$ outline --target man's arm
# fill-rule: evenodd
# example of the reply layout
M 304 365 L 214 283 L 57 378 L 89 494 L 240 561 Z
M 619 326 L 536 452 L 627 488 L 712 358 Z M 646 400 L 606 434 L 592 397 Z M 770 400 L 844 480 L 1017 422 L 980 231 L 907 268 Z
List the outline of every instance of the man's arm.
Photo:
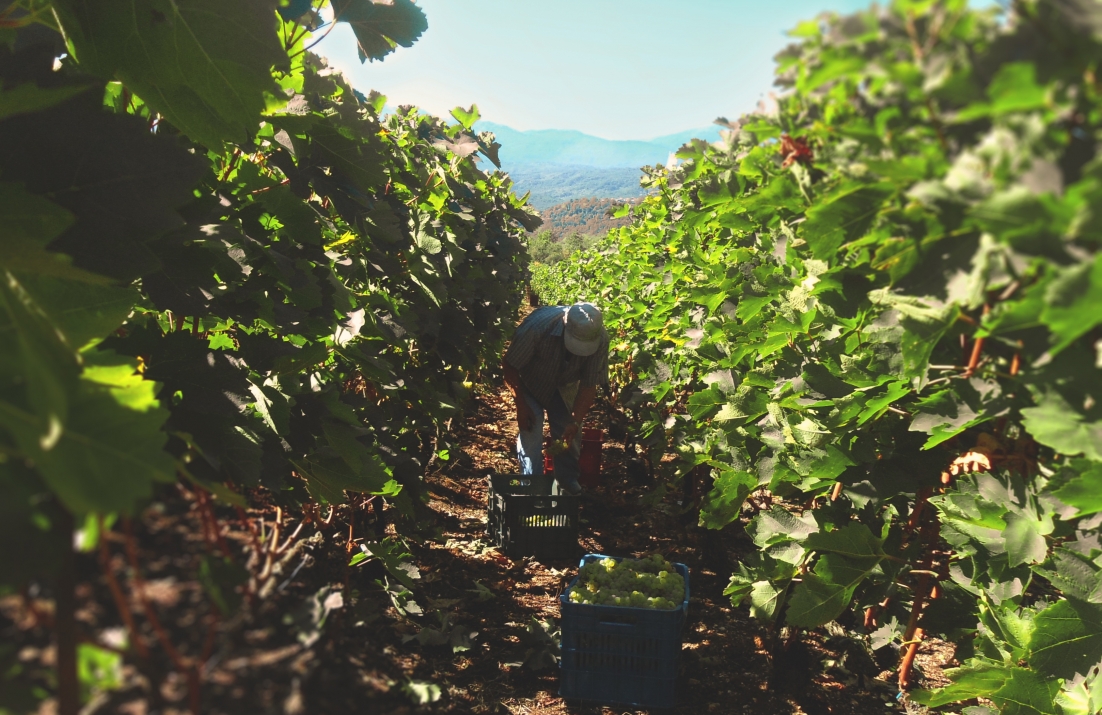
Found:
M 582 369 L 580 384 L 573 406 L 573 414 L 574 424 L 568 425 L 564 433 L 564 440 L 569 443 L 576 435 L 594 402 L 598 385 L 608 383 L 608 341 L 607 336 L 598 351 L 588 359 Z
M 519 370 L 504 358 L 502 365 L 504 380 L 513 395 L 516 409 L 518 427 L 522 432 L 528 430 L 531 426 L 533 415 L 522 393 L 522 384 Z
M 580 386 L 577 392 L 573 407 L 573 423 L 568 425 L 564 431 L 563 440 L 569 444 L 574 439 L 578 432 L 594 402 L 597 390 L 596 386 Z

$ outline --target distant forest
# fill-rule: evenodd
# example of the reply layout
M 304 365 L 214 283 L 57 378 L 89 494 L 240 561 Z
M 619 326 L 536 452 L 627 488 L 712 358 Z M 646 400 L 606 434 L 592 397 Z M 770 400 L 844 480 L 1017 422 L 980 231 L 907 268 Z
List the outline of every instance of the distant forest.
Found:
M 623 203 L 624 200 L 597 198 L 582 198 L 568 201 L 540 211 L 544 223 L 539 230 L 549 230 L 554 240 L 560 240 L 573 233 L 589 236 L 604 236 L 609 230 L 627 225 L 630 221 L 627 217 L 618 219 L 610 217 L 608 213 L 611 209 Z
M 515 184 L 517 194 L 530 193 L 530 204 L 541 211 L 567 201 L 584 197 L 623 199 L 643 196 L 645 192 L 640 186 L 641 171 L 637 168 L 576 166 L 544 164 L 523 164 L 513 163 L 504 165 Z
M 570 256 L 576 251 L 590 248 L 612 229 L 627 225 L 630 220 L 626 217 L 617 219 L 608 216 L 609 210 L 621 204 L 623 200 L 596 198 L 580 198 L 553 206 L 540 212 L 544 222 L 536 232 L 529 234 L 528 241 L 529 254 L 534 262 L 552 265 Z

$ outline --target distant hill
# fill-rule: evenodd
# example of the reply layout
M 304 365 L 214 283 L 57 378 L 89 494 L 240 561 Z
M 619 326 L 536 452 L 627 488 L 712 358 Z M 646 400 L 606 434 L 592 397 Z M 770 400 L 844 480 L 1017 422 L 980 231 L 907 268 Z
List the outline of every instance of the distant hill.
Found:
M 720 128 L 714 125 L 647 140 L 608 140 L 571 130 L 541 130 L 521 131 L 489 121 L 478 121 L 475 126 L 476 131 L 492 131 L 502 146 L 499 152 L 502 167 L 513 178 L 517 194 L 531 193 L 530 204 L 541 210 L 578 198 L 627 199 L 645 195 L 639 185 L 640 167 L 667 163 L 670 154 L 695 137 L 714 142 L 719 139 Z
M 629 224 L 629 218 L 612 218 L 607 215 L 608 211 L 623 202 L 613 199 L 582 198 L 568 201 L 540 211 L 544 222 L 539 230 L 549 230 L 556 241 L 575 233 L 590 236 L 604 236 L 609 230 Z
M 480 120 L 474 127 L 479 131 L 492 131 L 502 146 L 499 155 L 507 171 L 512 165 L 527 164 L 551 164 L 578 167 L 627 168 L 637 169 L 643 166 L 666 163 L 670 155 L 692 138 L 700 138 L 709 141 L 718 141 L 720 128 L 714 125 L 647 140 L 609 140 L 570 130 L 539 130 L 519 131 L 504 125 Z
M 606 168 L 583 166 L 568 166 L 549 164 L 507 164 L 503 163 L 503 167 L 510 175 L 514 182 L 514 190 L 521 195 L 530 191 L 530 204 L 541 211 L 562 203 L 578 198 L 627 199 L 643 196 L 644 192 L 640 185 L 641 171 L 637 168 L 616 167 Z

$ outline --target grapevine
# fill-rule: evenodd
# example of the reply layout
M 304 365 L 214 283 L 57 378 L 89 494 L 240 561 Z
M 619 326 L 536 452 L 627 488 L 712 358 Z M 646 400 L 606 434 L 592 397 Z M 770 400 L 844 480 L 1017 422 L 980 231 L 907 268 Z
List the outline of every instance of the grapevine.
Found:
M 32 710 L 49 695 L 62 715 L 79 713 L 90 663 L 123 658 L 156 693 L 176 682 L 191 712 L 209 711 L 207 678 L 230 631 L 257 617 L 324 543 L 337 548 L 337 574 L 295 614 L 294 648 L 312 648 L 332 621 L 377 595 L 402 618 L 415 611 L 409 534 L 427 534 L 425 471 L 456 448 L 452 426 L 513 329 L 528 268 L 523 236 L 540 222 L 499 167 L 495 136 L 475 130 L 476 106 L 441 119 L 358 92 L 311 50 L 339 22 L 351 26 L 362 58 L 378 60 L 418 40 L 428 21 L 411 0 L 267 0 L 103 3 L 19 0 L 0 9 L 0 311 L 0 595 L 52 632 L 50 678 L 25 678 L 24 649 L 0 648 L 0 685 Z M 738 564 L 725 593 L 786 647 L 803 631 L 826 628 L 894 661 L 902 701 L 940 708 L 1051 715 L 1091 715 L 1102 709 L 1102 498 L 1102 222 L 1102 104 L 1099 100 L 1102 29 L 1095 0 L 1015 0 L 1005 9 L 972 10 L 964 0 L 895 0 L 888 7 L 803 22 L 776 61 L 780 95 L 733 123 L 722 142 L 686 144 L 676 166 L 646 169 L 647 199 L 619 213 L 632 221 L 595 248 L 534 272 L 531 283 L 549 304 L 589 300 L 603 307 L 612 345 L 612 411 L 633 421 L 631 446 L 659 477 L 653 500 L 680 486 L 706 529 L 743 529 L 757 550 Z M 144 521 L 177 509 L 195 531 L 193 627 L 176 642 L 150 593 L 152 567 L 166 555 L 144 538 Z M 585 565 L 571 601 L 642 608 L 681 607 L 686 583 L 663 557 Z M 101 585 L 124 636 L 114 644 L 82 642 L 89 586 Z M 954 645 L 957 663 L 944 687 L 930 687 L 914 664 L 921 645 L 932 637 Z M 445 616 L 412 638 L 464 651 L 473 637 Z M 412 680 L 402 686 L 431 700 L 432 689 Z M 351 588 L 358 568 L 378 574 Z M 473 599 L 496 598 L 476 580 Z
M 368 506 L 408 534 L 424 520 L 420 483 L 431 460 L 449 446 L 449 422 L 461 414 L 477 375 L 497 357 L 513 324 L 526 264 L 521 236 L 540 222 L 498 170 L 494 135 L 473 131 L 478 109 L 456 109 L 450 122 L 406 108 L 384 115 L 385 96 L 360 94 L 308 49 L 330 30 L 317 27 L 322 10 L 353 27 L 362 57 L 377 60 L 416 41 L 427 25 L 423 11 L 409 0 L 380 4 L 365 0 L 157 4 L 90 10 L 84 2 L 24 0 L 5 9 L 0 33 L 0 205 L 17 230 L 5 232 L 0 252 L 0 467 L 6 552 L 0 594 L 58 588 L 60 713 L 80 709 L 73 630 L 72 530 L 81 526 L 99 542 L 100 564 L 132 647 L 157 683 L 160 657 L 186 683 L 191 711 L 204 711 L 202 674 L 228 621 L 256 612 L 326 533 L 343 533 L 343 550 L 386 567 L 376 587 L 401 602 L 407 581 L 401 537 L 359 533 L 357 513 Z M 136 593 L 143 595 L 143 552 L 134 531 L 139 516 L 181 498 L 190 506 L 208 552 L 194 568 L 212 613 L 195 648 L 172 642 L 144 595 L 137 610 L 123 598 L 111 542 L 122 539 Z M 3 662 L 29 699 L 45 696 Z M 231 523 L 246 535 L 245 548 L 225 537 Z
M 1101 454 L 1098 355 L 1102 275 L 1097 220 L 1102 114 L 1095 71 L 1102 49 L 1098 32 L 1081 21 L 1095 4 L 1029 0 L 1011 3 L 1008 19 L 957 0 L 930 3 L 898 0 L 889 7 L 804 22 L 792 32 L 796 42 L 776 57 L 780 96 L 730 124 L 723 142 L 683 146 L 678 167 L 649 169 L 643 183 L 652 192 L 599 247 L 543 270 L 536 284 L 556 290 L 555 300 L 590 300 L 603 308 L 612 338 L 616 405 L 632 418 L 653 463 L 664 466 L 662 491 L 707 469 L 715 483 L 698 504 L 700 525 L 714 530 L 741 523 L 758 549 L 738 566 L 726 593 L 771 629 L 840 628 L 875 652 L 898 648 L 897 679 L 906 696 L 934 708 L 979 698 L 1008 713 L 1096 713 L 1102 660 L 1102 613 L 1089 597 L 1102 574 L 1096 562 Z M 916 689 L 915 652 L 927 637 L 952 642 L 961 667 L 948 671 L 953 684 L 936 691 Z

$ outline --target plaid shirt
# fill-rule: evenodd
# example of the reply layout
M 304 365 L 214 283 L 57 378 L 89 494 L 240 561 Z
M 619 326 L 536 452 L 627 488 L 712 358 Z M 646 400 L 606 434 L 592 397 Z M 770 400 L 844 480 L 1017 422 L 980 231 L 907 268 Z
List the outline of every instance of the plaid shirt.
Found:
M 519 371 L 523 385 L 541 405 L 549 405 L 557 389 L 579 382 L 582 387 L 594 387 L 608 382 L 608 359 L 609 337 L 605 335 L 598 350 L 590 356 L 577 356 L 566 350 L 563 338 L 565 312 L 569 307 L 557 306 L 544 306 L 534 311 L 518 326 L 504 359 Z

